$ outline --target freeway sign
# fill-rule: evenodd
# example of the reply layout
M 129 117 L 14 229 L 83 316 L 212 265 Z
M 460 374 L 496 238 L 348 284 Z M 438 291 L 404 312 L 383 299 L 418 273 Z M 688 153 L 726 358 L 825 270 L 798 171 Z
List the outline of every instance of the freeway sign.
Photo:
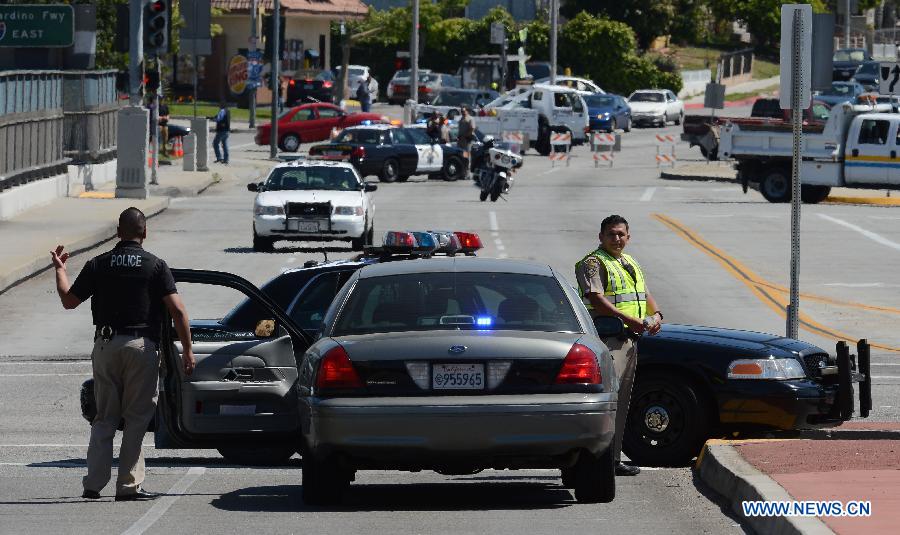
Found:
M 69 5 L 42 5 L 0 5 L 0 47 L 72 47 L 74 34 L 74 21 L 73 8 Z

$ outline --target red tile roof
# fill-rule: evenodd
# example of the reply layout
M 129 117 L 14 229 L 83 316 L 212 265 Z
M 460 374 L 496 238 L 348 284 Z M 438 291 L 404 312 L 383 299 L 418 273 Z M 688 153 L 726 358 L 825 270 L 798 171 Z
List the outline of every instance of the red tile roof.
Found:
M 368 13 L 368 7 L 360 0 L 281 0 L 282 10 L 287 14 L 330 15 L 328 16 L 363 17 Z M 249 11 L 252 6 L 252 0 L 211 0 L 212 7 L 223 9 L 233 12 Z M 258 4 L 268 11 L 272 10 L 273 0 L 258 0 Z

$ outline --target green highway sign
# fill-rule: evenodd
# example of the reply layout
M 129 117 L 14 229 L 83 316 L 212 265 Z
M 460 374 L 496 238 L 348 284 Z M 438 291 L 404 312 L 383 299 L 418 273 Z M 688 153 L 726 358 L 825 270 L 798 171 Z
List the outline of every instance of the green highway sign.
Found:
M 74 21 L 73 8 L 69 5 L 38 5 L 34 4 L 12 5 L 0 5 L 0 47 L 72 47 L 74 34 Z

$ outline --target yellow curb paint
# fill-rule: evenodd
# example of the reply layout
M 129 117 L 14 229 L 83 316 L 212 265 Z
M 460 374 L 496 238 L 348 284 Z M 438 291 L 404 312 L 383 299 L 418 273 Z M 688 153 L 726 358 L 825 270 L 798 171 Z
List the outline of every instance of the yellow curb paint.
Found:
M 104 199 L 111 199 L 115 198 L 115 192 L 110 192 L 90 191 L 79 194 L 79 198 Z
M 894 197 L 879 197 L 875 198 L 869 197 L 855 197 L 833 196 L 829 196 L 823 202 L 827 203 L 846 204 L 864 204 L 888 206 L 900 206 L 900 198 Z
M 775 286 L 744 266 L 738 261 L 704 240 L 697 233 L 673 219 L 661 214 L 653 214 L 652 216 L 721 265 L 738 280 L 746 285 L 750 291 L 767 306 L 782 318 L 786 318 L 786 310 L 787 300 L 769 291 Z M 856 338 L 818 323 L 813 320 L 807 315 L 801 312 L 799 316 L 801 327 L 808 331 L 837 341 L 844 340 L 852 340 Z M 871 347 L 877 348 L 893 352 L 900 352 L 900 348 L 870 342 Z

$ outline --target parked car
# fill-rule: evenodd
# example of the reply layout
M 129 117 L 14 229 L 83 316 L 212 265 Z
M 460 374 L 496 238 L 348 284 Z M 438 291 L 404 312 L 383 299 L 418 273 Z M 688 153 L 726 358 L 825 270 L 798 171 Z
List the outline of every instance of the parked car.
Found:
M 872 60 L 871 56 L 866 49 L 852 48 L 846 48 L 835 51 L 833 58 L 833 80 L 838 81 L 845 81 L 851 79 L 861 64 Z
M 817 94 L 815 98 L 832 106 L 849 101 L 855 101 L 858 96 L 866 92 L 865 88 L 855 80 L 843 82 L 833 82 L 830 88 Z
M 881 80 L 881 63 L 877 61 L 868 61 L 863 63 L 858 67 L 851 80 L 857 82 L 864 87 L 865 91 L 879 91 Z
M 574 89 L 583 95 L 599 94 L 603 94 L 606 92 L 602 89 L 591 80 L 584 78 L 565 76 L 557 76 L 555 80 L 555 85 L 565 86 Z M 535 83 L 541 83 L 550 84 L 550 78 L 548 77 L 535 81 Z
M 639 90 L 632 93 L 629 97 L 628 102 L 631 109 L 633 122 L 637 125 L 646 124 L 664 126 L 671 120 L 677 125 L 681 124 L 684 114 L 684 104 L 671 90 L 655 89 L 649 90 Z
M 252 244 L 254 251 L 270 251 L 277 240 L 300 241 L 328 241 L 349 240 L 353 250 L 361 250 L 372 243 L 375 211 L 372 193 L 377 189 L 377 185 L 365 183 L 353 166 L 344 162 L 311 161 L 307 160 L 277 164 L 263 182 L 248 184 L 247 189 L 257 193 L 253 206 Z
M 437 90 L 430 104 L 421 104 L 416 109 L 417 115 L 420 119 L 434 112 L 439 112 L 449 119 L 452 120 L 461 115 L 461 108 L 466 107 L 476 110 L 495 100 L 499 97 L 499 93 L 492 90 L 449 88 Z
M 604 131 L 613 132 L 619 128 L 626 132 L 630 131 L 632 123 L 631 108 L 623 96 L 612 94 L 589 94 L 582 97 L 587 105 L 589 112 L 589 127 L 591 131 Z
M 387 101 L 392 104 L 402 104 L 410 97 L 409 85 L 409 81 L 412 71 L 408 70 L 397 70 L 389 82 L 386 91 Z M 431 73 L 431 69 L 421 69 L 418 71 L 420 84 L 424 81 L 424 76 Z
M 370 68 L 366 66 L 354 65 L 348 65 L 348 85 L 350 96 L 354 99 L 360 80 L 365 80 L 371 76 Z M 378 97 L 379 87 L 378 81 L 372 75 L 371 79 L 372 83 L 368 85 L 370 97 L 372 103 L 376 102 Z M 340 81 L 341 77 L 342 66 L 337 66 L 334 70 L 334 74 L 335 80 Z
M 284 112 L 278 117 L 278 146 L 283 150 L 289 152 L 296 152 L 302 143 L 321 141 L 329 139 L 332 129 L 340 130 L 346 127 L 363 124 L 378 123 L 389 123 L 389 118 L 383 115 L 371 113 L 350 113 L 343 109 L 331 104 L 317 103 L 298 106 Z M 266 145 L 270 144 L 271 123 L 266 123 L 257 127 L 255 142 L 259 145 Z
M 390 125 L 353 126 L 344 130 L 330 143 L 311 146 L 309 150 L 309 158 L 315 158 L 348 161 L 354 165 L 362 176 L 378 176 L 382 182 L 406 181 L 411 175 L 438 175 L 450 182 L 464 177 L 468 162 L 462 149 L 455 146 L 439 144 L 429 137 L 424 128 L 402 127 Z
M 305 76 L 301 78 L 292 78 L 287 85 L 285 97 L 285 105 L 291 107 L 301 104 L 315 102 L 333 103 L 334 99 L 334 89 L 337 82 L 332 71 L 324 70 L 313 76 Z

